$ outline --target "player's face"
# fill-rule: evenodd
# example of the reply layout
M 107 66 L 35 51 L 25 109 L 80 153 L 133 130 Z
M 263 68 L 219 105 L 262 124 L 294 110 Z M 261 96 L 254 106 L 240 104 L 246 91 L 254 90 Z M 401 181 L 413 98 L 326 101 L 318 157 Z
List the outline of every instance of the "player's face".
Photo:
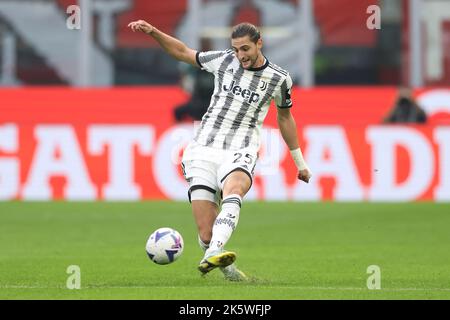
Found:
M 236 38 L 231 40 L 231 43 L 236 56 L 239 60 L 243 68 L 246 69 L 257 67 L 260 67 L 256 65 L 262 59 L 257 60 L 261 56 L 262 40 L 260 39 L 255 43 L 251 41 L 249 36 L 244 36 L 246 37 Z

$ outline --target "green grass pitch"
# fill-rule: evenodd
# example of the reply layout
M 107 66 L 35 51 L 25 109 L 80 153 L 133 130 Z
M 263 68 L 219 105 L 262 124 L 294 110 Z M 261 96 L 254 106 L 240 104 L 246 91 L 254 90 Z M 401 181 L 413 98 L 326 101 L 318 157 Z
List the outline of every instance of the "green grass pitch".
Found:
M 244 202 L 238 227 L 226 248 L 238 253 L 237 265 L 253 279 L 248 283 L 231 283 L 224 280 L 219 269 L 202 278 L 196 268 L 202 254 L 197 243 L 197 234 L 188 202 L 157 202 L 116 202 L 108 203 L 50 202 L 46 203 L 10 202 L 0 203 L 0 299 L 232 299 L 268 299 L 275 300 L 298 299 L 450 299 L 450 204 L 420 203 L 389 204 L 343 203 Z M 183 235 L 185 244 L 183 255 L 174 264 L 159 266 L 150 261 L 145 252 L 145 243 L 150 233 L 163 225 L 173 227 Z M 81 290 L 69 290 L 66 286 L 69 265 L 78 265 L 81 270 Z M 367 289 L 367 267 L 375 264 L 381 269 L 381 290 Z

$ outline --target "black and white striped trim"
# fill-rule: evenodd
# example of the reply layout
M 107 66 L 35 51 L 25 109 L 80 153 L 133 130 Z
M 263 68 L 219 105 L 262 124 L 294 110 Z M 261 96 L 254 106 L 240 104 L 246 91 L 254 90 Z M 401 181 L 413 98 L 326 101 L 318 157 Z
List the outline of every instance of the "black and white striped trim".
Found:
M 203 64 L 210 62 L 223 56 L 224 55 L 228 55 L 231 53 L 229 49 L 225 51 L 210 53 L 207 52 L 209 51 L 203 52 L 197 51 L 196 56 L 196 60 L 198 65 L 202 68 L 203 68 Z M 199 55 L 202 54 L 201 56 Z
M 288 72 L 287 71 L 282 69 L 276 65 L 272 63 L 269 63 L 269 67 L 273 70 L 287 77 L 288 76 Z
M 191 199 L 191 194 L 193 191 L 201 189 L 206 190 L 214 194 L 216 194 L 216 190 L 208 186 L 204 185 L 193 185 L 195 186 L 191 186 L 188 191 L 188 198 L 190 203 L 192 202 Z
M 196 61 L 200 68 L 203 68 L 203 65 L 201 64 L 199 54 L 200 56 L 200 51 L 197 51 L 196 54 Z
M 251 173 L 243 168 L 239 167 L 236 167 L 238 168 L 235 168 L 229 172 L 222 178 L 220 182 L 223 183 L 230 174 L 237 171 L 241 171 L 245 173 L 250 179 L 251 183 L 249 189 L 251 188 L 253 182 L 253 178 Z
M 223 199 L 222 205 L 225 204 L 229 203 L 232 204 L 237 204 L 241 209 L 241 206 L 242 204 L 240 199 L 236 197 L 232 197 L 228 198 L 227 197 L 224 201 Z

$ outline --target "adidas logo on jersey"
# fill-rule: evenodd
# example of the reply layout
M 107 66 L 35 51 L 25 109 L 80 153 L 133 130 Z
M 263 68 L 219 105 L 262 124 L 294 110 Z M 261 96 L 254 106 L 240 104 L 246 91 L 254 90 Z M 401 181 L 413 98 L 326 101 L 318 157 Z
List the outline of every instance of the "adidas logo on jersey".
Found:
M 240 95 L 246 100 L 250 103 L 258 102 L 261 96 L 257 93 L 248 89 L 244 89 L 240 86 L 239 85 L 235 85 L 236 81 L 234 80 L 233 80 L 228 88 L 226 85 L 223 85 L 223 90 L 227 92 L 231 92 L 234 95 Z

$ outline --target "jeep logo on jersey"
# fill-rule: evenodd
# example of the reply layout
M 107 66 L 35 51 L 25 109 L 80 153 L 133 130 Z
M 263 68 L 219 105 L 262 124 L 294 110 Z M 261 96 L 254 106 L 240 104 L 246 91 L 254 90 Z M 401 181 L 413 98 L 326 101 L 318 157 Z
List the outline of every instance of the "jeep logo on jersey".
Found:
M 242 87 L 238 85 L 235 85 L 236 81 L 234 80 L 233 80 L 228 88 L 226 85 L 223 85 L 223 90 L 229 92 L 230 92 L 235 95 L 240 95 L 246 100 L 250 103 L 258 102 L 260 97 L 261 96 L 257 93 L 248 89 L 242 89 Z

